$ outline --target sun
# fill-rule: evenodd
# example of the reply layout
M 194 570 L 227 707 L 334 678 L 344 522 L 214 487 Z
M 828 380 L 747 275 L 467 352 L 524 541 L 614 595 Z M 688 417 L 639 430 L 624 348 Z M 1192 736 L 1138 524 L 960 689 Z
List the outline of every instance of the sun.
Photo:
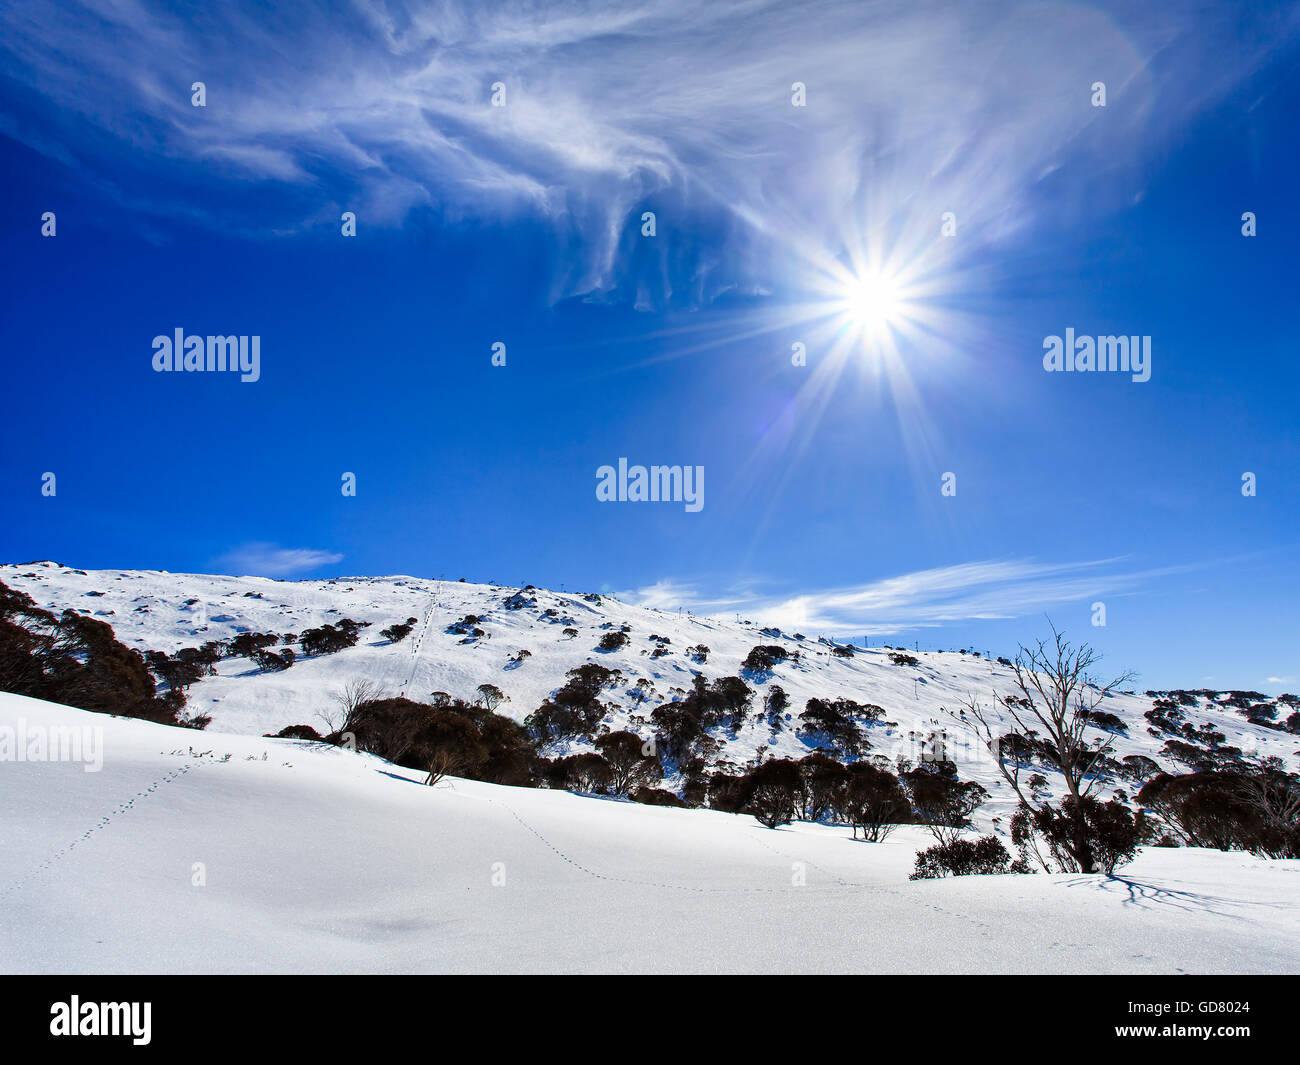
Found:
M 888 275 L 881 273 L 864 273 L 845 282 L 841 302 L 841 310 L 851 326 L 866 338 L 879 338 L 891 332 L 903 316 L 903 300 L 898 283 Z

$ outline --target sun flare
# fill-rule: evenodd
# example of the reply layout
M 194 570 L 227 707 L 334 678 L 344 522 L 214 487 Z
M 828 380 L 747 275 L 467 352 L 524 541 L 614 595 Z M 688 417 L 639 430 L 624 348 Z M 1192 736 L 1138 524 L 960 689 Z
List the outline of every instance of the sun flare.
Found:
M 871 338 L 885 335 L 898 325 L 902 316 L 903 302 L 897 282 L 886 274 L 872 273 L 853 278 L 845 284 L 841 309 L 851 325 L 864 336 Z

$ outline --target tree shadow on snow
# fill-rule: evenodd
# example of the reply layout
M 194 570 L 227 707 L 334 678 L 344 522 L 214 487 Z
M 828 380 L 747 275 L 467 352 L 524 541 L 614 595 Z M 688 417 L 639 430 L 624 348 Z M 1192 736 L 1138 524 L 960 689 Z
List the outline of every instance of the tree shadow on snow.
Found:
M 1247 914 L 1230 910 L 1282 909 L 1286 904 L 1219 896 L 1166 886 L 1152 880 L 1140 880 L 1116 874 L 1100 877 L 1080 877 L 1060 882 L 1067 887 L 1091 887 L 1109 894 L 1123 894 L 1122 905 L 1145 909 L 1166 907 L 1187 912 L 1207 913 L 1237 920 L 1246 920 Z

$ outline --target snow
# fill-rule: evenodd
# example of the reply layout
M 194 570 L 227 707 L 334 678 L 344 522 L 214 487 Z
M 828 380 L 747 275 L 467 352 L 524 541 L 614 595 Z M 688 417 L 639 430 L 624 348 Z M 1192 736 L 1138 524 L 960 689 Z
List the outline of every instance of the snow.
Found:
M 106 620 L 128 646 L 169 651 L 246 631 L 295 632 L 346 617 L 371 622 L 356 647 L 269 674 L 235 658 L 189 689 L 189 711 L 213 716 L 208 731 L 169 728 L 0 694 L 0 734 L 63 727 L 102 729 L 102 769 L 67 761 L 0 761 L 0 970 L 16 972 L 1163 972 L 1293 972 L 1300 968 L 1299 863 L 1200 850 L 1147 849 L 1118 875 L 1007 876 L 909 882 L 916 851 L 933 843 L 923 828 L 902 828 L 880 845 L 853 841 L 848 828 L 798 823 L 772 832 L 748 817 L 453 779 L 425 788 L 418 774 L 345 749 L 262 737 L 298 722 L 318 727 L 344 683 L 367 677 L 418 700 L 437 690 L 472 699 L 479 684 L 496 683 L 510 698 L 497 709 L 520 721 L 563 683 L 565 671 L 590 660 L 624 672 L 604 725 L 650 733 L 649 711 L 701 672 L 710 679 L 733 674 L 756 643 L 799 648 L 803 659 L 748 681 L 758 694 L 778 683 L 790 694 L 793 720 L 779 732 L 752 718 L 734 734 L 719 732 L 720 759 L 740 767 L 757 755 L 801 757 L 811 749 L 793 728 L 808 697 L 845 698 L 883 706 L 885 721 L 867 727 L 873 754 L 916 759 L 932 733 L 947 730 L 945 753 L 991 792 L 976 828 L 1005 830 L 1013 799 L 987 754 L 942 713 L 970 696 L 1014 691 L 1010 671 L 984 656 L 917 651 L 918 667 L 893 665 L 881 648 L 838 659 L 814 632 L 802 641 L 762 633 L 760 621 L 697 617 L 536 588 L 534 606 L 504 607 L 519 588 L 397 576 L 296 582 L 141 571 L 85 571 L 39 562 L 0 568 L 0 578 L 55 612 L 69 607 Z M 1211 723 L 1251 756 L 1276 755 L 1295 770 L 1297 737 L 1250 724 L 1238 712 L 1201 697 L 1184 712 L 1192 724 Z M 1114 755 L 1143 754 L 1179 773 L 1142 717 L 1152 700 L 1140 694 L 1110 697 L 1103 706 L 1129 724 Z M 489 637 L 468 643 L 444 630 L 466 614 L 476 614 Z M 631 644 L 610 654 L 595 650 L 601 634 L 628 624 Z M 407 640 L 391 645 L 378 630 L 412 616 L 418 620 Z M 629 693 L 640 677 L 652 681 L 656 693 L 639 708 Z M 684 650 L 700 642 L 711 648 L 706 665 L 691 662 Z M 667 655 L 654 660 L 651 634 L 668 637 Z
M 73 761 L 8 762 L 0 773 L 0 970 L 7 972 L 887 972 L 1294 972 L 1300 968 L 1299 863 L 1200 850 L 1150 849 L 1113 879 L 1097 875 L 975 877 L 909 882 L 915 850 L 930 843 L 924 831 L 904 827 L 882 845 L 852 841 L 847 829 L 801 823 L 772 832 L 748 817 L 453 780 L 425 788 L 415 773 L 345 750 L 297 741 L 205 733 L 95 714 L 0 693 L 0 728 L 101 727 L 104 759 L 97 773 Z
M 741 768 L 765 747 L 764 757 L 804 757 L 812 747 L 795 730 L 808 698 L 847 698 L 883 707 L 885 721 L 866 728 L 872 754 L 918 761 L 934 735 L 945 732 L 944 750 L 964 779 L 978 780 L 991 794 L 976 820 L 982 828 L 1004 827 L 1016 803 L 987 751 L 944 713 L 974 694 L 990 710 L 993 692 L 1015 693 L 1011 670 L 987 658 L 953 652 L 913 652 L 918 667 L 893 665 L 885 648 L 859 649 L 853 658 L 836 658 L 814 632 L 797 642 L 791 634 L 763 635 L 761 618 L 751 623 L 636 607 L 606 595 L 591 603 L 580 594 L 533 589 L 525 594 L 537 604 L 512 611 L 503 605 L 519 588 L 399 576 L 286 582 L 262 578 L 119 570 L 80 571 L 49 562 L 0 566 L 0 579 L 56 612 L 71 606 L 107 621 L 127 646 L 170 651 L 247 631 L 293 633 L 346 617 L 371 623 L 357 646 L 335 654 L 298 660 L 288 671 L 264 673 L 241 657 L 222 661 L 218 674 L 190 687 L 188 712 L 212 715 L 208 733 L 273 734 L 291 724 L 307 724 L 327 733 L 319 715 L 335 709 L 332 696 L 351 680 L 369 678 L 419 701 L 440 690 L 473 701 L 479 684 L 496 684 L 509 698 L 496 709 L 520 722 L 564 682 L 565 671 L 590 661 L 623 671 L 624 683 L 601 696 L 617 706 L 603 722 L 612 730 L 626 728 L 649 736 L 652 707 L 689 688 L 696 671 L 711 679 L 739 674 L 746 654 L 759 643 L 801 650 L 801 662 L 779 664 L 768 679 L 746 679 L 754 690 L 753 717 L 733 735 L 722 731 L 719 758 Z M 1278 756 L 1293 770 L 1300 768 L 1296 735 L 1254 726 L 1237 711 L 1202 699 L 1184 711 L 1192 724 L 1210 723 L 1250 756 Z M 1126 721 L 1129 734 L 1116 737 L 1114 758 L 1144 754 L 1172 773 L 1189 770 L 1160 753 L 1165 737 L 1150 736 L 1143 716 L 1152 703 L 1139 692 L 1106 699 L 1101 707 Z M 790 696 L 791 721 L 776 734 L 758 717 L 763 693 L 779 683 Z M 444 630 L 467 614 L 477 615 L 488 637 L 468 643 Z M 628 624 L 630 645 L 608 654 L 595 649 L 602 634 Z M 404 641 L 391 645 L 379 631 L 412 616 L 419 621 Z M 655 694 L 638 709 L 630 693 L 641 677 L 653 683 Z M 688 659 L 686 648 L 702 643 L 711 649 L 705 665 Z M 670 638 L 665 657 L 652 658 L 651 634 Z M 576 742 L 550 751 L 555 755 L 584 749 Z M 522 648 L 531 654 L 521 665 L 508 661 Z M 1104 662 L 1118 674 L 1130 663 Z M 575 640 L 562 635 L 566 626 L 580 630 Z M 1014 723 L 994 712 L 1006 732 Z M 1119 780 L 1131 795 L 1137 785 Z

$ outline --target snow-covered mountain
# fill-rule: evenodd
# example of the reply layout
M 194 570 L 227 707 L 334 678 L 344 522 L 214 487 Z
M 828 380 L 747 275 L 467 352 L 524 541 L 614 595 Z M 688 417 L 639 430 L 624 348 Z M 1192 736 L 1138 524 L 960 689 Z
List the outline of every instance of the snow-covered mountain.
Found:
M 334 709 L 333 695 L 352 680 L 371 679 L 392 694 L 425 701 L 436 690 L 473 701 L 479 684 L 495 684 L 508 697 L 496 710 L 521 722 L 564 683 L 566 671 L 591 661 L 622 672 L 621 682 L 602 696 L 612 706 L 602 725 L 651 735 L 651 708 L 686 693 L 697 672 L 710 679 L 742 675 L 754 691 L 753 712 L 736 731 L 719 730 L 716 765 L 739 768 L 759 757 L 803 757 L 815 743 L 799 730 L 798 716 L 809 698 L 849 699 L 882 707 L 882 720 L 863 726 L 874 755 L 915 760 L 940 750 L 992 794 L 976 820 L 1005 827 L 1013 798 L 986 751 L 942 710 L 959 708 L 973 694 L 992 710 L 992 694 L 1017 691 L 1008 666 L 974 653 L 909 651 L 917 665 L 894 663 L 889 648 L 857 648 L 851 658 L 835 654 L 832 642 L 764 628 L 761 621 L 707 618 L 628 605 L 610 597 L 398 576 L 286 582 L 262 578 L 118 570 L 85 571 L 41 562 L 0 567 L 0 579 L 49 610 L 75 609 L 110 623 L 120 641 L 134 648 L 167 652 L 248 632 L 291 634 L 346 618 L 367 624 L 357 645 L 329 655 L 303 656 L 283 672 L 263 672 L 246 658 L 229 658 L 189 689 L 189 712 L 211 716 L 210 732 L 262 737 L 298 723 L 325 730 L 320 716 Z M 1190 769 L 1164 746 L 1171 739 L 1186 744 L 1192 731 L 1254 759 L 1275 755 L 1293 770 L 1300 765 L 1300 737 L 1247 719 L 1265 697 L 1202 692 L 1182 695 L 1183 733 L 1173 734 L 1146 721 L 1154 697 L 1140 692 L 1110 696 L 1102 706 L 1127 726 L 1115 739 L 1114 759 L 1142 754 L 1173 773 Z M 742 672 L 742 661 L 760 643 L 799 652 L 799 657 L 758 675 Z M 790 695 L 789 719 L 776 728 L 759 711 L 763 696 L 775 684 Z M 381 635 L 382 628 L 416 619 L 409 636 L 395 643 Z M 614 651 L 599 650 L 601 637 L 624 630 L 629 642 Z M 1136 791 L 1136 783 L 1117 774 L 1110 787 Z M 585 746 L 579 740 L 547 753 L 570 753 Z M 1273 704 L 1279 723 L 1296 707 Z

